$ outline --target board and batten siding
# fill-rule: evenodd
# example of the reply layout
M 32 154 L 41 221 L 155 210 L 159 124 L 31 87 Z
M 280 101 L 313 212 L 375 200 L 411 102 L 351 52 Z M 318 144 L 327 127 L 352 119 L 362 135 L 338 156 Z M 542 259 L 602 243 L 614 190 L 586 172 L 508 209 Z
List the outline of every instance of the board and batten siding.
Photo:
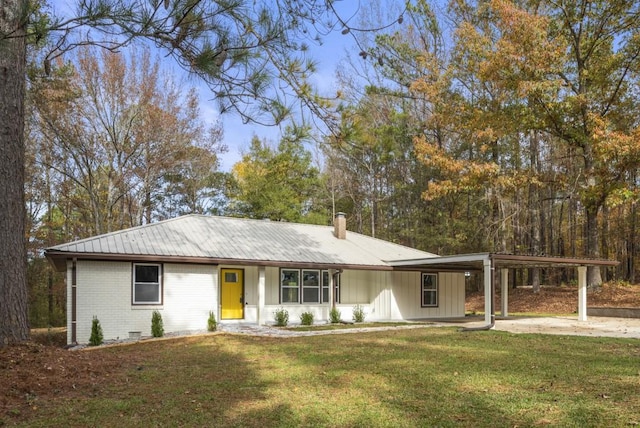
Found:
M 438 307 L 421 307 L 421 288 L 422 272 L 392 272 L 393 284 L 393 294 L 395 298 L 397 314 L 392 314 L 393 319 L 449 318 L 454 317 L 463 317 L 465 313 L 465 284 L 464 273 L 438 273 Z
M 362 305 L 366 315 L 365 320 L 370 321 L 387 320 L 391 319 L 390 314 L 390 308 L 393 304 L 393 297 L 390 292 L 392 286 L 390 272 L 386 271 L 368 271 L 346 270 L 341 274 L 340 285 L 340 303 L 337 307 L 342 311 L 344 319 L 350 320 L 352 315 L 352 308 L 356 305 Z
M 90 261 L 79 260 L 76 265 L 77 287 L 77 343 L 88 343 L 91 332 L 92 319 L 95 315 L 100 322 L 105 340 L 109 340 L 127 338 L 132 331 L 139 331 L 144 336 L 150 336 L 152 311 L 158 310 L 162 316 L 165 332 L 206 329 L 209 312 L 218 308 L 218 276 L 216 267 L 207 265 L 173 264 L 166 263 L 162 265 L 163 297 L 163 305 L 132 305 L 131 297 L 132 289 L 132 262 Z
M 354 270 L 346 270 L 341 274 L 340 285 L 340 302 L 336 307 L 341 311 L 343 320 L 351 320 L 353 307 L 358 304 L 364 308 L 367 321 L 398 320 L 428 318 L 448 318 L 464 316 L 465 287 L 464 274 L 458 273 L 438 273 L 438 307 L 421 308 L 421 272 Z M 317 322 L 328 320 L 328 312 L 331 306 L 327 303 L 306 305 L 296 304 L 283 305 L 279 303 L 280 282 L 279 278 L 280 268 L 267 266 L 265 274 L 266 283 L 265 292 L 265 307 L 261 314 L 263 322 L 270 323 L 274 322 L 273 311 L 281 307 L 288 309 L 291 322 L 297 323 L 302 312 L 312 312 Z M 256 278 L 245 283 L 249 295 L 249 289 L 257 290 L 257 272 L 257 268 L 247 268 L 246 273 L 255 269 L 255 275 L 248 274 L 246 278 Z M 246 321 L 255 321 L 255 312 L 248 310 L 245 315 Z

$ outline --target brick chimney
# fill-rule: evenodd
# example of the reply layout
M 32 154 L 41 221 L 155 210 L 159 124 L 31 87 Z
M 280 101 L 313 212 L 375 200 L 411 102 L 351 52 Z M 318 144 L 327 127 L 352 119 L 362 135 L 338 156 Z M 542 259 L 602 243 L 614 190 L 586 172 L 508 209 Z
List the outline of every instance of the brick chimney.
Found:
M 336 238 L 341 239 L 346 239 L 346 218 L 345 213 L 341 212 L 337 212 L 335 216 L 334 223 L 334 234 Z

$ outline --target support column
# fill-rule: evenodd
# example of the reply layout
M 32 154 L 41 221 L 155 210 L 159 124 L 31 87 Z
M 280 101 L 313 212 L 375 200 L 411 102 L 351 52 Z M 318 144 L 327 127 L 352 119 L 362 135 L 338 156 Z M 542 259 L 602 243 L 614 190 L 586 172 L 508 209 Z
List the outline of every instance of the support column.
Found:
M 587 321 L 587 266 L 580 266 L 576 269 L 578 269 L 578 321 Z
M 493 294 L 492 291 L 492 277 L 493 273 L 492 264 L 490 259 L 483 260 L 484 286 L 485 313 L 485 323 L 488 325 L 492 323 Z
M 212 302 L 213 308 L 216 314 L 217 319 L 220 323 L 221 319 L 221 290 L 220 269 L 219 265 L 212 266 L 213 270 L 212 275 L 214 291 L 214 301 Z
M 264 324 L 263 314 L 265 303 L 265 298 L 266 276 L 266 268 L 263 266 L 258 266 L 258 287 L 257 294 L 258 292 L 257 323 L 259 326 Z
M 508 316 L 508 294 L 509 286 L 508 282 L 509 278 L 509 270 L 504 267 L 501 271 L 501 314 L 504 318 Z

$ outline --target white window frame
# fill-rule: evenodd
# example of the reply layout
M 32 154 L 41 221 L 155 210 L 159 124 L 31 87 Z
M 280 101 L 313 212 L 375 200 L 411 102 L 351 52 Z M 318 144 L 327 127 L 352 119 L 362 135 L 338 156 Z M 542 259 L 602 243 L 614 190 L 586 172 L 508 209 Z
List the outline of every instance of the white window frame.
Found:
M 300 301 L 303 304 L 319 304 L 321 300 L 321 295 L 322 289 L 321 285 L 322 281 L 321 275 L 322 275 L 321 271 L 317 269 L 302 269 L 300 276 L 302 284 L 301 294 Z M 314 273 L 317 278 L 317 285 L 313 286 L 309 286 L 305 285 L 304 277 L 306 272 Z M 305 292 L 308 290 L 312 290 L 315 289 L 317 294 L 317 299 L 313 301 L 309 301 L 305 300 Z
M 330 303 L 328 297 L 325 301 L 325 289 L 328 296 L 329 283 L 329 278 L 330 272 L 326 270 L 321 271 L 322 287 L 321 295 L 322 303 Z M 334 299 L 335 303 L 340 303 L 340 274 L 336 274 L 338 275 L 334 275 Z M 327 281 L 325 281 L 325 273 L 327 276 Z
M 162 264 L 146 263 L 134 263 L 132 270 L 132 305 L 162 305 L 163 301 L 163 292 L 162 269 Z M 158 301 L 136 301 L 136 286 L 141 284 L 148 285 L 156 285 L 158 288 Z M 158 282 L 145 282 L 137 281 L 136 274 L 136 268 L 139 266 L 152 266 L 157 268 L 158 272 Z
M 421 294 L 421 307 L 438 307 L 439 303 L 439 295 L 438 274 L 434 273 L 422 273 L 421 278 L 421 288 L 420 286 Z M 435 303 L 425 303 L 425 293 L 427 292 L 434 295 Z M 432 285 L 430 288 L 426 288 L 425 280 L 428 276 L 432 278 Z
M 290 304 L 299 303 L 301 298 L 301 289 L 300 285 L 301 279 L 301 273 L 300 269 L 292 269 L 280 268 L 280 304 Z M 297 289 L 298 292 L 297 295 L 298 298 L 297 301 L 289 301 L 285 302 L 283 298 L 284 294 L 285 296 L 284 291 L 291 289 Z M 284 273 L 287 272 L 297 272 L 297 281 L 294 286 L 290 284 L 285 285 L 284 282 L 285 278 Z
M 320 269 L 306 269 L 280 268 L 279 299 L 280 304 L 293 304 L 312 305 L 325 304 L 330 302 L 325 301 L 324 294 L 328 289 L 328 284 L 325 280 L 325 275 L 329 276 L 329 271 Z M 318 275 L 319 281 L 317 286 L 304 286 L 304 276 L 305 272 L 313 272 Z M 318 300 L 310 302 L 304 301 L 304 297 L 305 289 L 308 290 L 313 288 L 318 290 Z M 297 301 L 285 302 L 283 298 L 286 290 L 296 288 L 298 292 L 298 297 Z M 284 283 L 284 272 L 297 272 L 297 281 L 296 285 L 289 285 Z M 334 299 L 336 303 L 340 303 L 340 275 L 336 275 L 334 278 Z

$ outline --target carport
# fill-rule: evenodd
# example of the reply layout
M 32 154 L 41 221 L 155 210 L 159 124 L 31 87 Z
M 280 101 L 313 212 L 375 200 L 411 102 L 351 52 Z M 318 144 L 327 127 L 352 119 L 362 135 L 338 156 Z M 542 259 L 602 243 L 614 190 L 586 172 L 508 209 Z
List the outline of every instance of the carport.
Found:
M 616 266 L 620 263 L 614 260 L 541 256 L 518 255 L 498 253 L 475 253 L 467 254 L 420 259 L 396 261 L 391 265 L 396 268 L 413 268 L 425 271 L 446 272 L 479 272 L 483 273 L 485 309 L 485 321 L 488 326 L 493 326 L 495 321 L 495 311 L 493 305 L 495 295 L 494 272 L 499 271 L 500 275 L 501 296 L 500 309 L 502 316 L 508 316 L 508 293 L 509 269 L 542 268 L 576 267 L 578 275 L 578 321 L 587 321 L 587 267 L 592 266 Z

